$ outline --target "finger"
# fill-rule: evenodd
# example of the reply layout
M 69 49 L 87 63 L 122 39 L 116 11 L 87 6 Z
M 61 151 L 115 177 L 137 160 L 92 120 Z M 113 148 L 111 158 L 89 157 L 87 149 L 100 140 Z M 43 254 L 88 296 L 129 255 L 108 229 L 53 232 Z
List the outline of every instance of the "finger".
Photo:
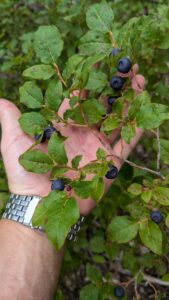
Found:
M 138 74 L 134 76 L 133 77 L 131 80 L 131 86 L 132 88 L 137 94 L 142 92 L 144 90 L 145 84 L 145 79 L 142 75 Z
M 130 144 L 127 144 L 122 138 L 118 141 L 114 147 L 112 153 L 113 151 L 113 160 L 118 169 L 120 169 L 123 164 L 127 158 L 133 150 L 137 144 L 141 137 L 143 133 L 143 130 L 139 128 L 137 128 L 135 137 L 131 140 Z
M 23 133 L 19 125 L 18 119 L 20 118 L 21 114 L 19 110 L 13 103 L 9 101 L 4 99 L 0 99 L 0 121 L 2 130 L 1 149 L 2 153 L 6 151 L 5 150 L 9 145 L 10 143 L 14 142 L 17 137 L 23 134 Z

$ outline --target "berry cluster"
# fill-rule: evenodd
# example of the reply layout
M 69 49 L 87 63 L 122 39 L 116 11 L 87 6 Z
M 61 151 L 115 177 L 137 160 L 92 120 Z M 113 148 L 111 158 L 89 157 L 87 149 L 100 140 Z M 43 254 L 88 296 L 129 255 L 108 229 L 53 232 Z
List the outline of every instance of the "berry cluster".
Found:
M 121 58 L 118 62 L 117 69 L 120 73 L 126 74 L 127 73 L 131 70 L 132 64 L 131 60 L 127 57 L 123 57 L 125 58 Z M 110 85 L 114 91 L 118 91 L 122 90 L 125 82 L 125 79 L 123 77 L 119 76 L 113 76 L 110 81 Z M 115 103 L 116 99 L 120 96 L 110 96 L 108 99 L 108 104 L 111 106 Z M 115 48 L 114 48 L 111 53 L 112 56 L 119 54 L 120 50 L 121 49 Z

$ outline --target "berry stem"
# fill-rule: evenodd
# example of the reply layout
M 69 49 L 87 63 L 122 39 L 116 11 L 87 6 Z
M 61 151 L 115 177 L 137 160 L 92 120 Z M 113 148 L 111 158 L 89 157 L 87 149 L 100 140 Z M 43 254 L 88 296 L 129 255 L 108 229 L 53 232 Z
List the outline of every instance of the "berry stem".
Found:
M 156 131 L 157 141 L 158 150 L 157 159 L 157 170 L 159 173 L 160 169 L 160 165 L 161 155 L 161 150 L 160 139 L 159 126 Z
M 62 76 L 58 66 L 55 62 L 53 65 L 56 72 L 60 80 L 63 84 L 66 88 L 67 86 L 67 85 L 65 81 Z
M 117 48 L 117 46 L 114 39 L 113 35 L 111 31 L 108 32 L 108 33 L 113 47 L 116 48 Z

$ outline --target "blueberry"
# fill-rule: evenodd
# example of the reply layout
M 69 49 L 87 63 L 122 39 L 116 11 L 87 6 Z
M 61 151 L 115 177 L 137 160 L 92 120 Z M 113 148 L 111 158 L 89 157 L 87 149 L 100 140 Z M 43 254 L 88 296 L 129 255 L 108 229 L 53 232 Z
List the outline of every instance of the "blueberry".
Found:
M 65 184 L 63 180 L 61 179 L 57 179 L 53 181 L 51 186 L 51 190 L 58 190 L 63 191 L 65 187 Z
M 128 73 L 130 70 L 132 66 L 132 63 L 130 59 L 126 57 L 122 58 L 119 60 L 117 68 L 119 72 L 124 73 Z
M 123 87 L 124 83 L 124 79 L 122 77 L 118 76 L 113 76 L 110 81 L 110 86 L 115 90 L 121 90 Z
M 108 179 L 112 179 L 116 178 L 118 174 L 118 170 L 117 167 L 113 166 L 114 165 L 109 165 L 109 169 L 106 175 L 104 176 Z
M 119 54 L 121 50 L 122 49 L 117 48 L 113 48 L 110 54 L 113 56 L 115 56 Z
M 116 286 L 114 290 L 114 293 L 117 298 L 123 298 L 125 295 L 125 289 L 121 286 Z
M 57 132 L 56 128 L 52 126 L 48 126 L 47 129 L 46 127 L 44 131 L 46 139 L 49 140 L 54 132 Z
M 113 105 L 118 97 L 119 96 L 110 96 L 107 100 L 108 103 L 111 107 Z
M 44 143 L 46 141 L 46 137 L 44 133 L 43 132 L 43 137 L 42 134 L 35 135 L 35 140 L 37 141 L 41 139 L 41 143 Z
M 154 211 L 150 213 L 150 216 L 151 220 L 157 224 L 160 224 L 163 220 L 163 214 L 162 216 L 161 212 L 157 211 Z

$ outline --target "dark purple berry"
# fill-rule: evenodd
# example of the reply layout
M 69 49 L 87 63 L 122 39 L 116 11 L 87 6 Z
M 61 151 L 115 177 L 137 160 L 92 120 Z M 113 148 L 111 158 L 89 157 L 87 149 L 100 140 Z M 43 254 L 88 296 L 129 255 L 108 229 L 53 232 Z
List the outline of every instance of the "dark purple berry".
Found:
M 116 286 L 114 290 L 114 295 L 118 298 L 123 298 L 125 295 L 125 289 L 121 286 Z
M 130 59 L 126 57 L 122 58 L 119 60 L 117 68 L 119 72 L 124 73 L 128 73 L 130 70 L 132 66 L 132 63 Z
M 44 131 L 46 139 L 49 140 L 54 132 L 57 132 L 56 128 L 52 126 L 48 126 L 47 129 L 46 127 Z
M 113 76 L 110 81 L 110 86 L 115 90 L 121 90 L 123 87 L 124 83 L 124 79 L 122 77 L 118 76 Z
M 111 52 L 111 55 L 114 56 L 118 55 L 120 53 L 121 49 L 117 48 L 113 48 Z
M 157 211 L 154 211 L 150 213 L 150 216 L 151 220 L 157 224 L 160 224 L 163 220 L 163 214 L 162 216 L 161 212 Z
M 109 169 L 105 176 L 107 179 L 113 179 L 117 177 L 118 175 L 118 170 L 116 166 L 110 165 L 109 164 Z
M 63 180 L 61 179 L 57 179 L 53 181 L 51 186 L 51 190 L 58 190 L 63 191 L 65 187 L 65 184 Z
M 46 141 L 46 137 L 44 133 L 43 132 L 43 137 L 42 134 L 35 135 L 35 140 L 37 141 L 41 140 L 41 143 L 44 143 Z
M 118 97 L 119 96 L 110 96 L 107 100 L 108 103 L 111 107 L 113 105 Z

